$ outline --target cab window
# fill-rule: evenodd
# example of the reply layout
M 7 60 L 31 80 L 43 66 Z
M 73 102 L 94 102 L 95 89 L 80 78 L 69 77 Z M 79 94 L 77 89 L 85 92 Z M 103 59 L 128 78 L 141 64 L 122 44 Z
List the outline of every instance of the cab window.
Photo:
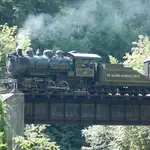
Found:
M 85 59 L 87 60 L 82 60 L 82 68 L 87 69 L 93 69 L 94 67 L 94 61 L 93 60 L 89 60 Z

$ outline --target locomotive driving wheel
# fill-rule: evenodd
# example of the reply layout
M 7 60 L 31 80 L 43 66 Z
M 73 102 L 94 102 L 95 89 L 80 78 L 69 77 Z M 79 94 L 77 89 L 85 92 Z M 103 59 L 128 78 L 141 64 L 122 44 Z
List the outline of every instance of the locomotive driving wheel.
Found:
M 60 88 L 61 92 L 65 92 L 69 90 L 69 85 L 67 81 L 63 80 L 62 80 L 58 82 L 57 86 Z
M 49 93 L 53 93 L 55 90 L 55 86 L 56 88 L 55 82 L 51 80 L 48 80 L 47 85 L 47 92 Z

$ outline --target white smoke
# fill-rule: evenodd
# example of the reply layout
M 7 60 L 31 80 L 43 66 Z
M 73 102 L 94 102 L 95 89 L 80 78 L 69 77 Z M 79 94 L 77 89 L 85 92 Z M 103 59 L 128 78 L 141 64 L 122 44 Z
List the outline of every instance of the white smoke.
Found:
M 69 37 L 75 32 L 80 32 L 81 28 L 84 26 L 88 26 L 89 32 L 93 30 L 95 27 L 100 29 L 101 30 L 109 29 L 114 32 L 117 33 L 122 32 L 123 29 L 124 31 L 124 22 L 133 18 L 135 18 L 135 16 L 144 14 L 148 16 L 147 17 L 146 22 L 144 22 L 144 26 L 147 27 L 150 22 L 150 8 L 149 10 L 150 2 L 147 0 L 148 1 L 136 0 L 124 0 L 126 1 L 120 0 L 113 1 L 105 0 L 85 0 L 76 7 L 73 7 L 64 9 L 54 17 L 53 17 L 49 14 L 40 14 L 36 16 L 34 15 L 29 15 L 26 20 L 23 26 L 24 27 L 19 30 L 19 33 L 29 34 L 27 35 L 32 39 L 40 39 L 40 38 L 44 39 L 49 38 L 47 37 L 54 38 L 58 37 L 65 38 Z
M 47 36 L 52 37 L 58 37 L 56 36 L 63 37 L 67 37 L 73 34 L 75 30 L 80 30 L 79 26 L 80 27 L 86 25 L 92 25 L 94 22 L 94 15 L 91 13 L 96 10 L 96 5 L 95 1 L 86 1 L 77 8 L 70 8 L 62 10 L 61 13 L 57 14 L 56 17 L 53 17 L 49 14 L 41 14 L 37 16 L 31 15 L 28 16 L 24 24 L 22 29 L 19 30 L 19 32 L 21 32 L 25 34 L 28 34 L 32 39 L 36 38 L 47 37 Z

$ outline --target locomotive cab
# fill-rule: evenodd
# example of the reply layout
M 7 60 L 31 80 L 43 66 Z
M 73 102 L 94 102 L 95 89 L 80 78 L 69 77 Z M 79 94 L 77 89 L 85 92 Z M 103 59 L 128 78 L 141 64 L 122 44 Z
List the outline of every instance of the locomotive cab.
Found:
M 70 51 L 69 55 L 70 54 L 72 59 L 72 63 L 71 72 L 68 73 L 71 74 L 73 72 L 76 77 L 90 77 L 94 78 L 95 72 L 97 69 L 97 65 L 96 60 L 100 60 L 101 58 L 102 57 L 96 54 L 82 53 L 71 53 Z

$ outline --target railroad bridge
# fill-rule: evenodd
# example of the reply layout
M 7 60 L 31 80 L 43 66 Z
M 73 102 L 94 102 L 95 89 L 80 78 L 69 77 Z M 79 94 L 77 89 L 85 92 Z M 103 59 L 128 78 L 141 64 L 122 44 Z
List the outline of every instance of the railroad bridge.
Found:
M 74 125 L 132 125 L 150 125 L 150 96 L 107 96 L 96 96 L 82 95 L 78 96 L 68 95 L 55 95 L 51 96 L 41 95 L 27 95 L 24 93 L 19 92 L 17 93 L 11 93 L 1 94 L 5 101 L 7 105 L 6 114 L 6 119 L 8 123 L 8 141 L 10 149 L 14 148 L 15 143 L 12 139 L 18 135 L 24 135 L 24 124 L 51 124 Z
M 25 95 L 25 107 L 24 111 L 25 117 L 25 124 L 52 124 L 75 125 L 103 125 L 150 125 L 150 97 L 148 96 L 142 97 L 144 96 L 87 96 L 77 96 L 79 97 L 54 95 L 48 98 L 48 97 L 41 95 L 34 96 L 30 95 Z

